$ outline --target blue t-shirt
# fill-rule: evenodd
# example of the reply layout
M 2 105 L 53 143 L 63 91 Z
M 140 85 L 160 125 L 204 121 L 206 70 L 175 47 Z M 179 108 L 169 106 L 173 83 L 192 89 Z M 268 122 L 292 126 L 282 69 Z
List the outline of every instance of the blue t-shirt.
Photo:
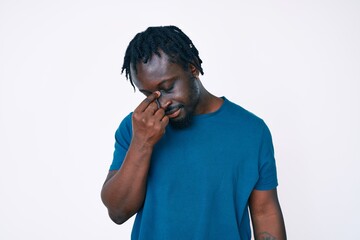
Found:
M 271 190 L 277 186 L 277 178 L 273 146 L 270 132 L 263 120 L 239 106 L 224 98 L 224 103 L 216 112 L 194 116 L 191 127 L 179 130 L 167 125 L 166 133 L 155 146 L 151 159 L 144 205 L 137 214 L 133 227 L 131 240 L 185 240 L 189 239 L 204 240 L 234 240 L 238 239 L 247 240 L 251 238 L 248 204 L 249 196 L 254 189 L 261 190 Z M 131 119 L 131 113 L 122 122 L 115 135 L 116 139 L 114 157 L 110 170 L 116 170 L 120 168 L 130 143 L 132 134 Z

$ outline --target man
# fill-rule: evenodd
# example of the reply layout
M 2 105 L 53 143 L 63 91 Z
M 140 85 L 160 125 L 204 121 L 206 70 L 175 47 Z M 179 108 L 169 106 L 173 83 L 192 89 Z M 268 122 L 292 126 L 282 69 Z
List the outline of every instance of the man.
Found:
M 137 213 L 132 232 L 131 239 L 173 240 L 178 239 L 230 240 L 251 238 L 249 209 L 256 239 L 286 239 L 284 223 L 276 192 L 277 180 L 273 148 L 270 132 L 262 120 L 224 97 L 217 97 L 206 91 L 198 76 L 203 73 L 202 63 L 197 50 L 190 39 L 178 28 L 174 26 L 165 27 L 151 27 L 135 36 L 127 48 L 122 68 L 133 87 L 137 87 L 146 97 L 133 112 L 124 119 L 117 130 L 113 162 L 102 190 L 102 199 L 108 210 L 110 218 L 117 224 L 121 224 Z

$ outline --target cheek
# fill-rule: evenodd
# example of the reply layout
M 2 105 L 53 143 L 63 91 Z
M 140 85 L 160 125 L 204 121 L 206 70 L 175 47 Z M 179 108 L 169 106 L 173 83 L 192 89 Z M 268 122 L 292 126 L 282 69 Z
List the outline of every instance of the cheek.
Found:
M 182 97 L 187 99 L 192 96 L 192 94 L 194 90 L 194 81 L 193 83 L 191 79 L 188 79 L 188 80 L 181 82 L 183 83 L 179 86 L 180 92 L 179 90 L 180 94 L 178 94 L 182 96 Z
M 191 95 L 189 91 L 189 89 L 185 88 L 181 88 L 175 91 L 168 95 L 175 101 L 181 102 L 184 103 L 188 102 Z
M 165 97 L 171 100 L 175 103 L 176 102 L 185 104 L 191 101 L 194 96 L 195 90 L 196 92 L 198 88 L 194 82 L 191 81 L 194 81 L 190 79 L 188 80 L 184 80 L 176 84 L 173 89 L 170 93 L 164 93 L 164 97 Z

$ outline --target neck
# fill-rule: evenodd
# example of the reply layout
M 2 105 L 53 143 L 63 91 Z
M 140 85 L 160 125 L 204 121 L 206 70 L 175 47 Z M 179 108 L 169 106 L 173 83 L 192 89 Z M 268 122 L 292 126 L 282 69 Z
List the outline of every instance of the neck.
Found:
M 196 109 L 196 114 L 205 114 L 217 111 L 221 106 L 223 102 L 223 99 L 212 94 L 206 90 L 200 82 L 200 96 L 197 108 Z

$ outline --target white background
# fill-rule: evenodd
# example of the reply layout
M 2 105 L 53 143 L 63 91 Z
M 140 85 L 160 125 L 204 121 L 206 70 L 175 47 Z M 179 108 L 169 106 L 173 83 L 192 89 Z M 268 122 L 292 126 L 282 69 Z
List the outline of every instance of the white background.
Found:
M 133 218 L 120 227 L 112 223 L 100 199 L 100 190 L 112 159 L 115 130 L 124 116 L 134 109 L 142 98 L 138 92 L 134 93 L 130 84 L 120 72 L 124 53 L 128 43 L 136 33 L 154 25 L 176 25 L 189 35 L 200 52 L 205 73 L 201 79 L 206 88 L 218 96 L 224 96 L 253 112 L 265 120 L 272 132 L 276 153 L 279 183 L 279 195 L 285 219 L 289 239 L 353 239 L 358 236 L 360 209 L 359 178 L 360 156 L 360 2 L 355 0 L 329 1 L 193 1 L 94 1 L 76 0 L 50 1 L 0 0 L 0 239 L 53 239 L 129 239 Z

